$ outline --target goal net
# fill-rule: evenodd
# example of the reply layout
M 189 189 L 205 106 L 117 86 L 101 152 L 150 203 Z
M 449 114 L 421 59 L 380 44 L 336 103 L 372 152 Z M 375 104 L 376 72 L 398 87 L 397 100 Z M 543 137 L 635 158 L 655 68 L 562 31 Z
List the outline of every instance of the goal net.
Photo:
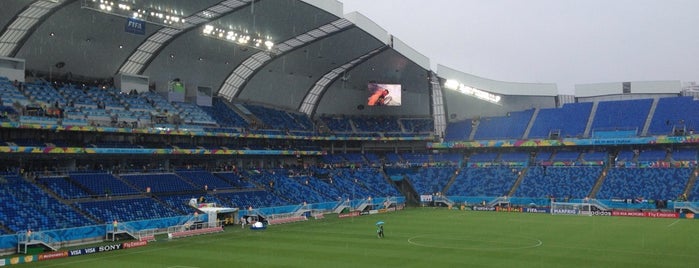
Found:
M 551 202 L 551 214 L 566 215 L 591 215 L 592 209 L 592 205 L 589 203 L 578 203 L 556 202 Z

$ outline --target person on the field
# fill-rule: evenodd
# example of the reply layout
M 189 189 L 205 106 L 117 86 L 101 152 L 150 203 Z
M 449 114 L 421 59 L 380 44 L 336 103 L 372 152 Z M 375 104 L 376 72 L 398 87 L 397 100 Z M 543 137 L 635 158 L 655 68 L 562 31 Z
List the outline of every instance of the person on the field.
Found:
M 377 234 L 378 238 L 384 238 L 384 232 L 383 225 L 379 225 L 378 229 L 377 230 Z

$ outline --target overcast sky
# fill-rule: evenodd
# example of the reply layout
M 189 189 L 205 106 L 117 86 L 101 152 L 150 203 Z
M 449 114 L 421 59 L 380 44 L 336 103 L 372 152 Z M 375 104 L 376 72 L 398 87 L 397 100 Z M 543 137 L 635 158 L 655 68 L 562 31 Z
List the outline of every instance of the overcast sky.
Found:
M 479 0 L 340 0 L 344 5 L 344 13 L 358 11 L 430 59 L 433 70 L 438 63 L 464 72 L 500 81 L 557 83 L 560 93 L 572 94 L 575 84 L 610 82 L 664 80 L 699 81 L 699 0 Z

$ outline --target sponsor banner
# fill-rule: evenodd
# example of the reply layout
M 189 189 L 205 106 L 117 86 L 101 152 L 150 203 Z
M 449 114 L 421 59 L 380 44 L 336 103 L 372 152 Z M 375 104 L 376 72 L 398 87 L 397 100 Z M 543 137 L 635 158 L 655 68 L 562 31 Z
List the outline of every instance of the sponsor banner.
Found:
M 420 201 L 423 202 L 432 202 L 433 200 L 433 196 L 431 195 L 420 195 Z
M 340 214 L 339 213 L 338 218 L 355 217 L 360 215 L 361 214 L 357 211 L 352 211 L 352 212 Z
M 489 207 L 477 206 L 473 206 L 472 209 L 474 211 L 494 211 L 496 210 L 495 207 Z
M 25 256 L 20 256 L 3 259 L 3 264 L 1 265 L 0 266 L 4 266 L 7 265 L 7 266 L 19 264 L 24 263 L 30 263 L 36 261 L 36 255 L 29 255 Z
M 395 207 L 391 207 L 385 210 L 388 210 L 386 211 L 392 212 L 396 211 L 396 208 Z
M 0 258 L 0 266 L 5 266 L 6 264 L 6 259 L 2 258 L 1 260 Z
M 579 214 L 579 210 L 575 209 L 554 209 L 550 212 L 553 214 L 562 214 L 575 215 Z
M 122 244 L 123 249 L 133 248 L 146 246 L 148 242 L 145 240 L 140 241 L 126 242 Z
M 645 217 L 660 218 L 678 218 L 679 216 L 679 214 L 674 212 L 644 212 Z
M 599 216 L 612 216 L 612 212 L 610 211 L 580 211 L 580 215 Z
M 523 212 L 528 213 L 550 213 L 550 209 L 548 208 L 525 208 L 524 207 Z
M 398 210 L 403 210 L 405 208 L 405 204 L 400 204 L 398 205 L 397 205 L 395 209 Z
M 70 257 L 75 256 L 90 254 L 97 253 L 97 247 L 89 247 L 91 248 L 87 248 L 72 250 L 68 251 Z
M 612 216 L 619 216 L 636 217 L 644 217 L 643 212 L 635 211 L 618 211 L 614 210 L 616 211 L 612 211 Z
M 605 211 L 599 210 L 601 211 L 595 211 L 585 212 L 585 214 L 595 216 L 612 216 L 612 212 L 610 211 Z
M 57 251 L 59 252 L 54 252 L 42 253 L 38 255 L 38 261 L 42 261 L 46 260 L 57 259 L 62 258 L 69 257 L 69 255 L 67 251 Z
M 496 211 L 501 212 L 522 212 L 522 210 L 521 208 L 507 207 L 496 207 Z
M 368 215 L 371 213 L 368 211 L 362 211 L 358 214 L 361 215 Z
M 102 246 L 79 249 L 67 251 L 69 257 L 70 256 L 77 256 L 81 255 L 92 254 L 100 252 L 105 252 L 123 249 L 123 245 L 128 243 L 123 243 L 125 244 L 120 244 L 106 245 Z M 141 243 L 146 241 L 138 241 L 136 242 L 129 242 L 132 243 Z
M 627 211 L 612 211 L 612 216 L 617 216 L 638 217 L 663 218 L 678 218 L 680 214 L 673 212 L 649 212 Z
M 385 213 L 390 210 L 387 209 L 379 209 L 378 212 L 381 213 Z
M 114 244 L 116 245 L 111 245 L 99 246 L 98 248 L 98 252 L 106 252 L 111 251 L 118 250 L 122 249 L 122 244 Z
M 377 210 L 369 210 L 369 214 L 377 214 L 380 212 Z

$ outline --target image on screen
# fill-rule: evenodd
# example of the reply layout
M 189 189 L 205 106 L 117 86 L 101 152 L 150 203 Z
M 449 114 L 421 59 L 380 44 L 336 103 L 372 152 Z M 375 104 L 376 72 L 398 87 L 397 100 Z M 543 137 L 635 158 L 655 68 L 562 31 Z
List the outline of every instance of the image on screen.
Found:
M 369 94 L 367 105 L 370 106 L 401 106 L 401 93 L 402 93 L 400 84 L 388 84 L 368 83 L 368 90 Z

